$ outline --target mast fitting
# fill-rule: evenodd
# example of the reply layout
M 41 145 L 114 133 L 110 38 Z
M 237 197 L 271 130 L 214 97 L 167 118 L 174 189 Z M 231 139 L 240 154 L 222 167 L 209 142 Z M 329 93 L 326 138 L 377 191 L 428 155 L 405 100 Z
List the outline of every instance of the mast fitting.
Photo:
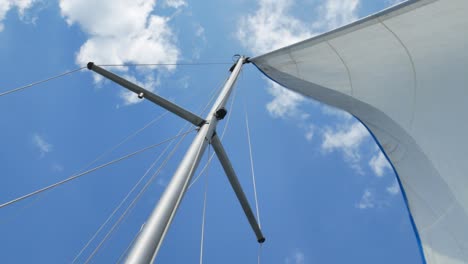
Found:
M 224 118 L 227 114 L 227 110 L 223 107 L 219 109 L 218 109 L 215 114 L 215 117 L 218 119 L 216 120 L 220 120 L 224 119 Z

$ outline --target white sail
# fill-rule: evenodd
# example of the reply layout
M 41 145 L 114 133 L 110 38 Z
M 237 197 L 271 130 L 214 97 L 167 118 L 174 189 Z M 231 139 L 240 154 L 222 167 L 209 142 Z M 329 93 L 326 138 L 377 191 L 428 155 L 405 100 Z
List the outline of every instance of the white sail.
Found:
M 273 80 L 290 89 L 330 105 L 343 109 L 352 114 L 365 124 L 376 139 L 391 162 L 398 176 L 424 257 L 427 263 L 468 263 L 468 35 L 468 0 L 418 0 L 404 3 L 349 25 L 319 36 L 252 59 L 256 66 Z

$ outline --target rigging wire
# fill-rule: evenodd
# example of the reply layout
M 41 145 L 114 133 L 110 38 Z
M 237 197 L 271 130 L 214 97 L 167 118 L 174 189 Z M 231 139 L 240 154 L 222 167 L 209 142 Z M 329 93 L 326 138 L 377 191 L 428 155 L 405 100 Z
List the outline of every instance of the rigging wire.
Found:
M 200 250 L 200 255 L 199 264 L 203 264 L 203 260 L 204 240 L 205 228 L 206 216 L 207 196 L 208 189 L 209 175 L 209 169 L 207 169 L 205 175 L 204 199 L 203 202 L 202 221 L 201 231 Z M 211 160 L 210 158 L 207 158 L 206 166 L 208 166 L 209 167 Z M 207 157 L 210 157 L 210 152 L 211 148 L 208 148 L 208 153 Z
M 257 218 L 258 224 L 261 229 L 261 227 L 260 217 L 259 210 L 257 192 L 255 176 L 254 169 L 254 165 L 252 152 L 252 148 L 248 118 L 247 108 L 244 100 L 245 123 L 246 123 L 247 136 L 249 151 L 251 170 L 252 180 L 254 192 L 255 203 Z M 257 258 L 257 264 L 261 264 L 262 248 L 263 243 L 260 243 L 258 247 Z
M 162 157 L 167 151 L 170 147 L 172 145 L 173 141 L 170 142 L 170 143 L 161 153 L 150 166 L 143 175 L 137 182 L 113 211 L 101 225 L 80 251 L 75 257 L 71 263 L 75 263 L 79 258 L 82 254 L 94 240 L 101 231 L 114 216 L 135 190 L 159 161 Z M 180 133 L 187 127 L 183 127 L 179 132 Z
M 35 82 L 19 87 L 0 93 L 0 97 L 13 93 L 18 92 L 25 89 L 44 83 L 73 73 L 80 71 L 86 68 L 87 67 L 81 67 L 76 69 L 65 72 L 61 74 L 50 77 L 46 79 Z
M 117 144 L 103 152 L 99 155 L 93 160 L 85 166 L 82 167 L 82 169 L 78 170 L 75 174 L 85 170 L 92 166 L 95 163 L 116 150 L 118 148 L 131 139 L 149 127 L 169 113 L 170 112 L 165 112 L 160 115 L 156 117 L 149 122 L 141 128 L 129 135 Z M 10 218 L 6 220 L 0 221 L 0 224 L 3 224 L 15 218 L 21 214 L 23 210 L 24 210 L 30 207 L 39 200 L 39 197 L 37 198 L 18 210 L 15 215 L 11 216 Z
M 153 148 L 157 147 L 173 140 L 179 137 L 184 136 L 196 129 L 192 129 L 188 131 L 165 140 L 156 144 L 154 144 L 131 153 L 120 157 L 104 164 L 98 166 L 83 172 L 75 175 L 63 180 L 53 184 L 30 193 L 14 199 L 10 201 L 0 204 L 0 209 L 30 197 L 59 186 L 66 183 L 81 177 L 85 175 L 103 168 L 131 157 L 146 151 Z
M 257 263 L 257 264 L 261 264 L 262 249 L 263 243 L 260 243 L 258 247 Z
M 248 118 L 248 116 L 246 108 L 245 109 L 245 118 L 247 134 L 248 143 L 249 149 L 250 163 L 251 167 L 251 171 L 253 187 L 254 191 L 255 203 L 257 218 L 258 223 L 260 228 L 261 228 L 260 216 L 259 211 L 258 201 L 256 183 L 254 169 L 254 164 L 253 160 L 252 149 L 250 133 Z
M 97 66 L 108 67 L 123 67 L 142 66 L 193 66 L 214 65 L 229 65 L 233 63 L 231 62 L 197 62 L 189 63 L 191 62 L 188 62 L 184 63 L 146 63 L 126 64 L 96 64 Z
M 132 201 L 126 209 L 109 230 L 108 232 L 95 249 L 86 260 L 84 263 L 89 263 L 103 245 L 109 238 L 125 217 L 134 207 L 144 193 L 157 176 L 159 175 L 162 170 L 175 153 L 178 148 L 188 133 L 186 132 L 182 138 L 180 138 L 173 150 L 169 154 L 159 167 L 157 170 L 143 187 L 137 195 Z M 190 130 L 190 132 L 194 130 Z
M 152 120 L 142 127 L 126 137 L 124 139 L 114 146 L 110 148 L 105 151 L 95 159 L 88 164 L 88 165 L 84 167 L 84 169 L 88 168 L 94 164 L 99 160 L 108 155 L 137 135 L 161 119 L 169 113 L 170 112 L 166 111 L 161 114 L 152 119 Z

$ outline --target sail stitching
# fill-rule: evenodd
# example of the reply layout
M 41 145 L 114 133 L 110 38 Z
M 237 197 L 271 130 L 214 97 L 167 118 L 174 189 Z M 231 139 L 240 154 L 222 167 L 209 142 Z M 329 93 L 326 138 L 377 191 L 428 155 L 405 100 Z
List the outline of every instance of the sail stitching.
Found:
M 352 79 L 349 67 L 348 66 L 344 59 L 337 50 L 330 42 L 331 41 L 326 41 L 327 44 L 333 51 L 338 57 L 342 63 L 345 68 L 346 69 L 349 82 L 350 85 L 351 95 L 352 96 L 354 97 L 354 91 Z
M 383 27 L 390 33 L 391 33 L 394 37 L 399 43 L 402 46 L 406 53 L 410 62 L 413 74 L 414 85 L 413 88 L 413 101 L 411 117 L 409 125 L 409 130 L 411 131 L 415 115 L 416 102 L 418 85 L 417 72 L 415 66 L 414 60 L 408 48 L 399 36 L 385 24 L 386 23 L 379 18 L 378 19 L 378 20 Z

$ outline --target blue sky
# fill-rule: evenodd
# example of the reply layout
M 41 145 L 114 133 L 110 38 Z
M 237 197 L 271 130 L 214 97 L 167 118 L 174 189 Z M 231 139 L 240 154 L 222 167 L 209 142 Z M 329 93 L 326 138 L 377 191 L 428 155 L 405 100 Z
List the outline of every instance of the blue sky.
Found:
M 392 170 L 364 127 L 349 115 L 292 93 L 270 82 L 253 65 L 246 65 L 239 79 L 228 130 L 223 142 L 252 206 L 254 201 L 245 124 L 245 108 L 249 116 L 261 222 L 267 240 L 262 250 L 262 263 L 300 264 L 317 263 L 421 263 L 418 247 L 403 200 Z M 218 65 L 108 68 L 197 113 L 207 103 L 210 92 L 219 87 L 226 77 L 234 54 L 255 56 L 326 31 L 388 7 L 396 2 L 383 0 L 321 0 L 195 1 L 175 0 L 157 1 L 0 0 L 0 92 L 82 66 L 90 60 L 100 64 L 211 62 L 226 62 Z M 0 159 L 0 203 L 58 181 L 82 170 L 98 156 L 164 112 L 152 103 L 139 100 L 119 87 L 85 70 L 24 91 L 0 97 L 1 150 Z M 106 168 L 48 192 L 0 210 L 0 257 L 3 263 L 68 263 L 72 260 L 161 152 L 161 147 Z M 258 245 L 223 172 L 215 157 L 208 171 L 209 178 L 204 253 L 204 263 L 256 263 Z M 205 180 L 201 177 L 185 197 L 157 259 L 157 263 L 197 263 L 199 258 L 204 185 Z M 115 263 L 138 231 L 155 204 L 192 138 L 192 132 L 136 206 L 93 258 L 91 263 Z M 175 135 L 184 124 L 178 117 L 167 116 L 98 161 L 97 165 Z M 77 261 L 83 263 L 109 229 L 109 224 Z

